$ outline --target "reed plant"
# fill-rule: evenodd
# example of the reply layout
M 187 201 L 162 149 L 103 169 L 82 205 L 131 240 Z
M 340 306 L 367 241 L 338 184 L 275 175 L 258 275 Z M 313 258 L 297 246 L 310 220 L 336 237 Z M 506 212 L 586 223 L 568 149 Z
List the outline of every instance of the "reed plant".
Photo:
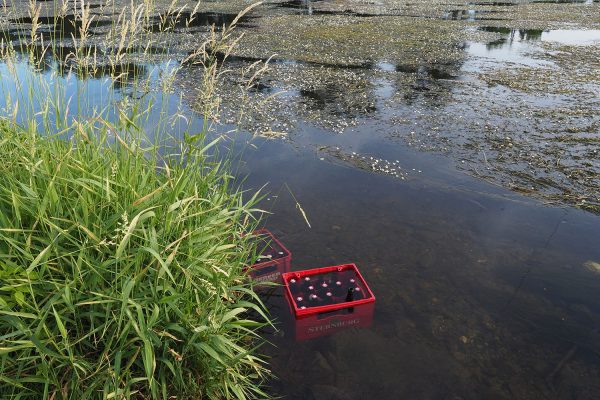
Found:
M 268 370 L 256 351 L 262 342 L 256 331 L 270 321 L 243 268 L 257 254 L 250 233 L 261 213 L 255 207 L 257 195 L 245 195 L 234 183 L 228 158 L 215 152 L 221 138 L 212 131 L 210 122 L 218 112 L 218 94 L 214 89 L 219 65 L 213 51 L 226 49 L 233 27 L 216 34 L 215 28 L 189 60 L 205 70 L 201 93 L 204 124 L 199 132 L 186 131 L 179 139 L 168 131 L 185 115 L 170 115 L 165 101 L 180 63 L 157 83 L 149 76 L 127 76 L 129 91 L 111 92 L 100 107 L 85 107 L 85 87 L 78 87 L 75 97 L 66 96 L 68 77 L 74 73 L 80 86 L 100 69 L 109 69 L 106 81 L 121 82 L 129 52 L 152 38 L 144 26 L 150 20 L 152 1 L 125 6 L 107 33 L 101 57 L 89 34 L 95 20 L 85 2 L 75 2 L 79 33 L 71 35 L 72 48 L 66 58 L 56 30 L 49 38 L 40 33 L 40 4 L 31 1 L 29 15 L 31 23 L 20 45 L 5 42 L 2 46 L 4 107 L 0 121 L 0 361 L 0 399 L 178 399 L 269 398 L 262 389 Z M 160 25 L 164 35 L 182 8 L 173 2 Z M 57 18 L 68 14 L 69 3 L 52 2 L 58 6 Z M 26 60 L 19 60 L 17 46 L 25 50 Z M 147 44 L 142 53 L 150 56 Z M 151 123 L 153 132 L 143 129 Z

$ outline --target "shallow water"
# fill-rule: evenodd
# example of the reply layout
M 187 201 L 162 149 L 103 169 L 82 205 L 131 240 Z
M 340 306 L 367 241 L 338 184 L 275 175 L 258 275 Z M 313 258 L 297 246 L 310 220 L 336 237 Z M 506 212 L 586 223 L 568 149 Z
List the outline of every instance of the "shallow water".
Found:
M 449 74 L 430 65 L 415 68 L 383 59 L 355 69 L 367 72 L 372 104 L 348 111 L 338 103 L 348 95 L 344 87 L 333 85 L 306 90 L 289 90 L 283 97 L 291 103 L 304 103 L 309 109 L 324 110 L 339 118 L 357 117 L 357 125 L 346 129 L 343 134 L 333 134 L 326 126 L 300 119 L 286 140 L 264 140 L 240 132 L 230 141 L 239 160 L 236 171 L 247 189 L 259 189 L 267 182 L 268 195 L 260 206 L 274 213 L 264 221 L 293 254 L 292 271 L 355 261 L 377 299 L 371 326 L 360 328 L 354 323 L 334 334 L 299 342 L 295 341 L 295 326 L 281 290 L 262 293 L 273 315 L 279 320 L 278 330 L 264 333 L 273 345 L 263 347 L 277 379 L 270 382 L 272 393 L 292 399 L 429 399 L 536 398 L 595 399 L 600 388 L 600 274 L 585 266 L 600 261 L 600 217 L 568 206 L 554 207 L 464 174 L 460 167 L 475 162 L 467 157 L 457 164 L 453 154 L 434 154 L 394 136 L 404 133 L 448 147 L 441 136 L 423 137 L 434 131 L 423 116 L 434 117 L 436 125 L 449 132 L 461 130 L 446 122 L 464 118 L 473 124 L 483 123 L 481 112 L 465 112 L 450 97 L 473 79 L 468 73 L 491 67 L 501 69 L 514 64 L 529 67 L 555 68 L 555 64 L 536 57 L 545 41 L 592 45 L 598 33 L 581 30 L 525 30 L 482 28 L 482 32 L 497 33 L 501 38 L 488 42 L 470 41 L 463 46 L 467 59 Z M 113 83 L 102 76 L 87 78 L 54 75 L 50 64 L 40 81 L 66 84 L 68 97 L 83 89 L 88 108 L 73 110 L 84 115 L 107 101 L 118 101 L 123 94 L 134 95 L 126 79 L 117 86 L 117 98 L 111 97 Z M 188 118 L 194 113 L 186 106 L 179 110 L 176 95 L 167 99 L 157 98 L 157 106 L 170 114 L 183 111 Z M 19 96 L 5 65 L 1 65 L 2 89 Z M 165 65 L 141 65 L 138 72 L 158 77 Z M 505 88 L 491 87 L 485 93 L 494 99 L 511 99 Z M 20 79 L 26 83 L 30 75 L 26 62 L 18 65 Z M 293 60 L 282 60 L 284 67 L 303 67 Z M 565 99 L 543 98 L 542 104 L 562 103 Z M 176 136 L 184 125 L 180 120 L 171 131 Z M 474 138 L 463 135 L 453 139 L 465 143 Z M 202 121 L 195 117 L 190 126 L 200 129 Z M 157 121 L 149 119 L 145 126 L 150 131 Z M 305 213 L 311 228 L 297 206 L 296 200 Z M 266 94 L 276 90 L 264 84 Z M 397 122 L 389 125 L 390 114 Z M 484 161 L 476 165 L 485 171 Z

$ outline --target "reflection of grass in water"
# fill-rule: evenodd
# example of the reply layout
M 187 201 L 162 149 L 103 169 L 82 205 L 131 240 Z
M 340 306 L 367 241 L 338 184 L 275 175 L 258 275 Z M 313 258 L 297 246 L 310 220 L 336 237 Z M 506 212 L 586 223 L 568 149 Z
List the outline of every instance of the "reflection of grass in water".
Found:
M 145 59 L 151 59 L 152 35 L 144 30 L 144 21 L 153 10 L 150 2 L 123 8 L 104 39 L 107 52 L 102 54 L 90 34 L 95 22 L 88 4 L 72 11 L 66 2 L 57 15 L 77 14 L 76 34 L 67 39 L 68 51 L 57 41 L 61 27 L 54 25 L 48 38 L 41 28 L 41 5 L 31 2 L 25 33 L 2 48 L 4 110 L 0 125 L 1 168 L 3 177 L 0 187 L 0 273 L 4 287 L 0 295 L 0 334 L 3 338 L 0 368 L 0 398 L 65 398 L 268 398 L 260 389 L 266 371 L 262 360 L 253 355 L 258 323 L 245 318 L 251 312 L 265 320 L 262 304 L 246 282 L 243 267 L 255 247 L 243 233 L 254 228 L 254 197 L 245 203 L 240 192 L 233 190 L 227 161 L 211 156 L 208 150 L 219 141 L 204 141 L 210 130 L 209 121 L 218 114 L 219 100 L 213 88 L 220 73 L 213 51 L 227 51 L 235 40 L 232 28 L 219 32 L 214 29 L 188 61 L 200 65 L 204 71 L 201 101 L 205 124 L 201 132 L 186 132 L 182 142 L 171 135 L 172 116 L 147 99 L 150 90 L 168 94 L 176 69 L 164 73 L 158 81 L 144 68 L 128 62 L 131 48 L 143 46 Z M 112 83 L 104 103 L 94 108 L 85 94 L 86 78 L 101 74 Z M 64 77 L 78 76 L 77 91 L 69 98 Z M 130 88 L 138 97 L 114 90 L 120 85 Z M 169 13 L 175 16 L 183 9 L 172 3 Z M 153 121 L 152 136 L 141 127 Z

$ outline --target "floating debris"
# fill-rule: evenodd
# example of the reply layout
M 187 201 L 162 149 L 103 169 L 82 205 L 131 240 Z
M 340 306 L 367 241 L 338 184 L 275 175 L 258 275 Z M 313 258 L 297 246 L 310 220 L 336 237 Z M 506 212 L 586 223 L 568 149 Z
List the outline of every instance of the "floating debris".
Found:
M 600 262 L 593 261 L 591 260 L 587 260 L 583 265 L 587 270 L 596 273 L 600 273 Z

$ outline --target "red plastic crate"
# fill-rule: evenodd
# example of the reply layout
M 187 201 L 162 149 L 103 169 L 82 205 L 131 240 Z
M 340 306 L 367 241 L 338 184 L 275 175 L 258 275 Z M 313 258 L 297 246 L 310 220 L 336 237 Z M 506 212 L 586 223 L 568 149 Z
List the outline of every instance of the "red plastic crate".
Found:
M 257 250 L 262 257 L 259 257 L 256 262 L 248 267 L 249 271 L 249 276 L 256 282 L 281 282 L 281 275 L 290 270 L 291 258 L 291 253 L 272 233 L 265 229 L 257 230 L 252 233 L 255 238 L 263 242 L 258 244 Z
M 335 266 L 285 273 L 283 277 L 285 294 L 292 313 L 295 317 L 295 326 L 296 340 L 305 340 L 334 333 L 352 327 L 369 327 L 372 322 L 374 310 L 375 297 L 354 263 Z M 347 301 L 349 288 L 354 290 L 352 300 Z M 306 301 L 312 296 L 317 296 L 312 300 Z M 320 285 L 318 290 L 315 285 Z M 305 281 L 307 277 L 311 281 Z M 324 282 L 328 286 L 322 286 Z M 312 305 L 313 300 L 316 304 Z

